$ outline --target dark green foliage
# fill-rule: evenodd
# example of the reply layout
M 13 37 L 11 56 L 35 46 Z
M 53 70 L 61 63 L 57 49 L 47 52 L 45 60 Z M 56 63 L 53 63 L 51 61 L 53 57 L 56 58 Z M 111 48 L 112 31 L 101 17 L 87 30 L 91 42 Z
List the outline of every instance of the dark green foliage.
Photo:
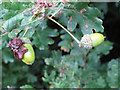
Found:
M 111 46 L 112 44 L 110 42 L 106 41 L 104 43 L 92 50 L 90 52 L 86 58 L 87 58 L 86 69 L 82 69 L 84 62 L 84 53 L 86 53 L 86 49 L 82 48 L 79 48 L 74 42 L 74 46 L 72 50 L 71 51 L 70 55 L 63 56 L 61 55 L 60 57 L 60 51 L 53 51 L 53 55 L 52 58 L 49 58 L 45 59 L 46 64 L 49 65 L 53 66 L 57 71 L 58 69 L 58 74 L 55 80 L 53 81 L 51 81 L 51 77 L 49 80 L 49 76 L 46 76 L 45 74 L 46 79 L 42 79 L 45 80 L 46 82 L 46 80 L 50 82 L 50 85 L 51 83 L 53 87 L 61 88 L 64 87 L 82 87 L 81 83 L 82 84 L 88 83 L 86 84 L 88 85 L 84 87 L 88 88 L 92 88 L 94 87 L 97 88 L 104 88 L 106 87 L 106 83 L 104 78 L 100 75 L 102 75 L 102 73 L 98 71 L 101 67 L 100 60 L 100 56 L 104 54 L 107 54 L 105 53 L 107 48 L 105 47 L 107 44 L 108 50 L 109 48 L 108 52 L 111 48 L 112 50 Z M 64 67 L 66 67 L 65 71 L 63 73 L 63 77 L 61 77 L 61 72 Z M 98 55 L 95 51 L 99 50 L 100 48 L 101 47 L 103 48 L 101 49 L 105 51 L 99 51 L 98 51 Z M 61 86 L 61 82 L 63 85 L 65 86 Z M 56 83 L 52 83 L 52 82 L 56 82 Z M 57 85 L 55 84 L 57 83 Z
M 120 59 L 113 59 L 106 63 L 100 63 L 103 62 L 99 59 L 104 55 L 107 55 L 113 47 L 113 43 L 107 40 L 105 40 L 102 44 L 98 46 L 93 48 L 87 53 L 88 50 L 82 47 L 79 47 L 79 44 L 75 42 L 73 38 L 66 32 L 62 29 L 58 28 L 60 26 L 55 27 L 48 26 L 48 20 L 47 16 L 51 16 L 54 15 L 54 18 L 65 27 L 80 41 L 84 34 L 89 34 L 93 33 L 93 28 L 97 32 L 104 33 L 104 28 L 102 25 L 102 20 L 97 17 L 103 17 L 103 15 L 101 16 L 101 12 L 95 7 L 102 8 L 97 4 L 93 8 L 94 4 L 88 5 L 88 2 L 84 3 L 79 2 L 79 3 L 72 2 L 70 6 L 66 3 L 62 3 L 58 2 L 55 3 L 55 7 L 50 9 L 46 8 L 44 10 L 48 9 L 43 19 L 37 20 L 43 16 L 39 15 L 35 18 L 32 18 L 33 14 L 28 8 L 34 7 L 34 3 L 29 2 L 19 3 L 21 2 L 15 3 L 14 0 L 10 0 L 14 3 L 8 2 L 1 4 L 0 17 L 0 25 L 1 29 L 0 44 L 0 49 L 2 52 L 2 59 L 3 69 L 2 67 L 3 82 L 2 87 L 5 88 L 8 86 L 20 88 L 24 89 L 25 88 L 32 88 L 32 90 L 36 88 L 74 88 L 118 88 L 118 62 Z M 8 51 L 11 49 L 7 45 L 13 38 L 17 36 L 21 38 L 24 37 L 30 40 L 35 51 L 35 61 L 32 66 L 27 65 L 22 62 L 22 60 L 18 60 L 14 58 L 13 52 Z M 61 40 L 56 40 L 57 37 Z M 53 48 L 54 44 L 56 47 Z M 8 32 L 8 34 L 4 33 Z

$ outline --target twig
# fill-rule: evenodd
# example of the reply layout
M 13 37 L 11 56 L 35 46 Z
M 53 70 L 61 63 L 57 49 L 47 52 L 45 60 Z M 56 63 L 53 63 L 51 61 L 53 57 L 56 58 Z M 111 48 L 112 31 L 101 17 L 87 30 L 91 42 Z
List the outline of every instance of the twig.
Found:
M 71 33 L 64 27 L 59 23 L 50 17 L 48 15 L 48 19 L 49 19 L 58 25 L 66 31 L 79 45 L 81 43 L 75 36 L 74 37 L 72 33 Z
M 23 38 L 26 34 L 29 28 L 27 27 L 26 31 L 25 32 L 22 37 Z
M 1 37 L 8 34 L 10 32 L 7 32 L 1 35 L 0 36 Z
M 31 22 L 21 25 L 22 26 L 28 25 L 37 21 L 42 19 L 44 17 L 39 17 L 41 18 L 38 18 Z
M 87 49 L 87 51 L 88 52 L 84 53 L 84 60 L 83 69 L 87 68 L 86 67 L 86 57 L 90 50 L 91 49 Z

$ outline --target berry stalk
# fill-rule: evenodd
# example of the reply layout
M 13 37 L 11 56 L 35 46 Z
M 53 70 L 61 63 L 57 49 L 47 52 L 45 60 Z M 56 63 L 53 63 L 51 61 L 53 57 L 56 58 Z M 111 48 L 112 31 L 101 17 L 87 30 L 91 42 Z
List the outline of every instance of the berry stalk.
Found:
M 63 26 L 59 23 L 50 17 L 47 18 L 49 19 L 58 25 L 66 31 L 78 44 L 82 43 L 71 33 Z

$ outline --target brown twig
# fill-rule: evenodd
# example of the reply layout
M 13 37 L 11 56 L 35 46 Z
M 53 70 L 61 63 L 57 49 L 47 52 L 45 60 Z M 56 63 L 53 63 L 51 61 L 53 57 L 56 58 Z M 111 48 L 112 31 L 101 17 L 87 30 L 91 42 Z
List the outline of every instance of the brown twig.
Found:
M 26 30 L 23 35 L 22 38 L 26 35 L 28 30 L 29 30 L 29 27 L 27 27 Z
M 87 49 L 87 51 L 88 52 L 84 53 L 84 60 L 83 69 L 87 68 L 86 67 L 86 57 L 90 50 L 91 49 Z

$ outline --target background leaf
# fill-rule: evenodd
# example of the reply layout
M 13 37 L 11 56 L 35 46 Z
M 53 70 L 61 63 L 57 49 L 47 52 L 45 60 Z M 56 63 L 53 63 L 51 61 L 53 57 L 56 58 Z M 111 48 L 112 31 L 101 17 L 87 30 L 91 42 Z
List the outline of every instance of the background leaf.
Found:
M 24 89 L 25 88 L 32 88 L 32 89 L 34 88 L 30 85 L 25 85 L 23 86 L 19 87 Z
M 3 54 L 3 59 L 4 63 L 8 63 L 9 62 L 13 63 L 14 61 L 14 57 L 13 53 L 9 51 L 10 49 L 9 48 L 5 48 L 4 50 L 3 48 L 3 52 L 2 56 Z
M 117 60 L 114 59 L 112 60 L 108 63 L 108 65 L 107 78 L 106 78 L 109 85 L 109 87 L 114 88 L 118 88 L 118 60 L 116 59 Z
M 41 50 L 48 49 L 48 44 L 53 44 L 54 42 L 55 41 L 50 38 L 51 37 L 55 37 L 59 35 L 56 29 L 51 29 L 47 28 L 43 30 L 40 29 L 42 28 L 37 28 L 35 34 L 34 33 L 32 44 L 35 45 L 37 46 L 35 47 L 37 47 Z
M 23 18 L 23 14 L 21 13 L 19 14 L 18 14 L 15 16 L 9 19 L 3 24 L 2 29 L 3 27 L 6 31 L 10 31 L 12 29 L 16 27 Z
M 113 40 L 113 33 L 120 34 L 116 30 L 120 28 L 115 23 L 119 24 L 119 3 L 113 3 L 79 2 L 55 2 L 55 0 L 52 1 L 52 7 L 47 7 L 43 9 L 47 11 L 39 15 L 35 18 L 32 18 L 34 14 L 34 10 L 41 8 L 41 3 L 35 2 L 33 0 L 30 2 L 23 2 L 19 0 L 21 2 L 14 2 L 17 0 L 11 0 L 11 2 L 3 2 L 0 6 L 0 27 L 1 25 L 0 34 L 1 41 L 2 48 L 1 46 L 2 54 L 1 58 L 2 66 L 2 78 L 3 80 L 2 85 L 3 89 L 9 87 L 17 88 L 24 87 L 20 89 L 30 88 L 33 89 L 46 88 L 44 89 L 51 88 L 75 88 L 79 89 L 84 88 L 89 88 L 93 90 L 95 88 L 107 88 L 105 89 L 114 88 L 118 88 L 119 84 L 118 68 L 119 56 L 119 42 L 115 42 L 120 38 Z M 26 65 L 20 60 L 15 59 L 13 53 L 8 51 L 11 49 L 7 47 L 8 43 L 15 37 L 21 37 L 25 34 L 24 38 L 30 41 L 35 52 L 35 62 L 31 65 Z M 102 34 L 106 36 L 106 40 L 102 44 L 98 46 L 93 48 L 87 53 L 88 50 L 82 47 L 77 43 L 75 41 L 71 36 L 58 25 L 51 21 L 46 17 L 54 15 L 52 18 L 69 30 L 79 41 L 84 34 L 89 34 L 97 32 Z M 42 15 L 43 19 L 38 20 Z M 105 26 L 105 33 L 104 30 L 103 25 Z M 104 20 L 104 24 L 102 24 Z M 108 33 L 112 33 L 111 35 Z M 110 35 L 110 39 L 108 36 Z

